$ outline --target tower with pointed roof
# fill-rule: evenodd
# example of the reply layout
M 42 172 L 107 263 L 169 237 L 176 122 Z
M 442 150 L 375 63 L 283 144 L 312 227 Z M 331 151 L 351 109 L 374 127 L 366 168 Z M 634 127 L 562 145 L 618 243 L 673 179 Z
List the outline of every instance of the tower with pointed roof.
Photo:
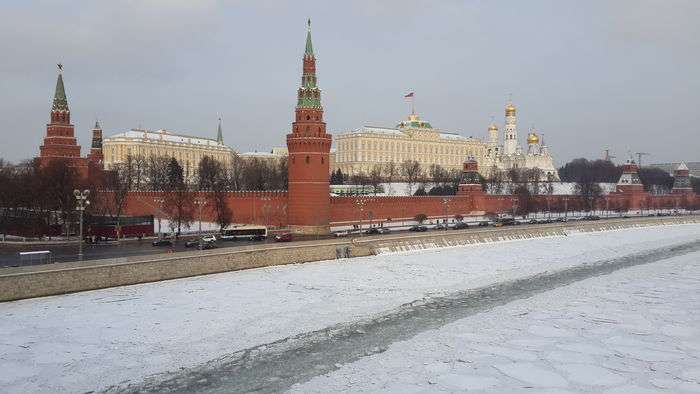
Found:
M 681 162 L 678 167 L 674 171 L 674 181 L 672 189 L 672 193 L 677 194 L 683 194 L 692 192 L 692 187 L 690 182 L 690 178 L 689 169 L 685 163 L 686 162 Z
M 103 135 L 103 131 L 97 119 L 92 130 L 92 137 L 90 153 L 88 155 L 88 159 L 90 163 L 97 165 L 101 167 L 103 162 L 102 141 Z
M 52 106 L 50 114 L 50 122 L 47 126 L 46 131 L 46 135 L 40 148 L 40 160 L 46 160 L 52 158 L 67 158 L 76 159 L 80 158 L 80 148 L 74 135 L 74 127 L 70 122 L 70 113 L 62 75 L 62 66 L 59 64 L 59 69 Z
M 300 234 L 324 234 L 329 232 L 330 210 L 329 179 L 329 157 L 332 137 L 326 131 L 326 125 L 323 119 L 323 109 L 321 105 L 321 92 L 317 85 L 316 65 L 311 36 L 310 19 L 307 25 L 306 43 L 303 58 L 303 69 L 301 83 L 297 93 L 297 103 L 295 111 L 295 120 L 292 124 L 292 132 L 287 134 L 288 160 L 288 219 L 292 232 Z
M 223 138 L 222 127 L 222 122 L 221 118 L 218 119 L 217 136 L 217 142 L 220 144 L 224 144 Z

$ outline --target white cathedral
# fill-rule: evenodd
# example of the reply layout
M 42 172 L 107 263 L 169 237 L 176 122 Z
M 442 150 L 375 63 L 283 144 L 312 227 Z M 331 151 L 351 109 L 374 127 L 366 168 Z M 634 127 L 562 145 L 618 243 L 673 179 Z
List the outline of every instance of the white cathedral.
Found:
M 489 127 L 486 154 L 484 160 L 489 169 L 484 172 L 507 171 L 514 168 L 519 169 L 528 169 L 537 168 L 542 170 L 543 180 L 559 181 L 559 177 L 553 159 L 545 142 L 534 130 L 530 130 L 526 139 L 527 148 L 524 152 L 519 142 L 516 123 L 516 109 L 512 102 L 509 102 L 505 109 L 505 123 L 503 137 L 503 144 L 499 144 L 499 130 L 496 124 L 492 123 Z

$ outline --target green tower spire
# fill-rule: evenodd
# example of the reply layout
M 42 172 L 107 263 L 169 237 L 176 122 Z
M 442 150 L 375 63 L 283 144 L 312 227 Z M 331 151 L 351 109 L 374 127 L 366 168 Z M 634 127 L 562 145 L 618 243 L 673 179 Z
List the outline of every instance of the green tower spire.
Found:
M 307 24 L 307 35 L 306 40 L 305 55 L 309 55 L 313 56 L 313 48 L 311 36 L 311 24 L 310 19 L 308 19 Z
M 298 91 L 298 98 L 297 107 L 312 108 L 321 108 L 321 94 L 320 90 L 317 86 L 317 81 L 315 69 L 315 58 L 311 39 L 310 22 L 310 18 L 307 22 L 307 30 L 306 45 L 303 60 L 303 71 L 301 85 Z
M 223 138 L 222 129 L 221 118 L 217 119 L 219 120 L 217 131 L 217 142 L 221 144 L 223 144 L 224 143 Z
M 57 80 L 53 102 L 52 111 L 64 111 L 68 112 L 69 110 L 68 104 L 65 91 L 62 75 L 62 65 L 59 65 L 59 74 Z

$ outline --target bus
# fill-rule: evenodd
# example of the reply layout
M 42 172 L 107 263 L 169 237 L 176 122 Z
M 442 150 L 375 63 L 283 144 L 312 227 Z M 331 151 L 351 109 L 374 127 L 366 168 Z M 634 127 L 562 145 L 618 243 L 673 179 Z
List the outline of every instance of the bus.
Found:
M 258 241 L 266 239 L 268 234 L 266 226 L 250 225 L 237 225 L 235 226 L 228 226 L 221 231 L 220 239 L 228 241 L 243 240 L 253 240 Z

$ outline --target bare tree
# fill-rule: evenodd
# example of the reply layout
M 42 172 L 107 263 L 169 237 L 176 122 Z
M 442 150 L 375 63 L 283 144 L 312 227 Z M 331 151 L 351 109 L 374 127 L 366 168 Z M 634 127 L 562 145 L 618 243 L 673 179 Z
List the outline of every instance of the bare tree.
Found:
M 183 169 L 175 158 L 171 158 L 168 166 L 166 191 L 165 196 L 165 211 L 169 214 L 171 221 L 170 225 L 173 230 L 177 229 L 177 235 L 179 235 L 183 226 L 188 228 L 194 217 L 194 205 L 193 203 L 194 197 L 187 184 L 184 180 L 184 176 Z
M 412 194 L 413 185 L 415 184 L 422 173 L 422 171 L 420 163 L 414 160 L 405 160 L 401 165 L 401 170 L 402 174 L 406 179 L 409 185 L 409 194 Z
M 133 156 L 128 155 L 123 163 L 115 163 L 105 175 L 105 186 L 109 193 L 108 209 L 113 217 L 116 219 L 117 227 L 117 238 L 121 238 L 121 228 L 120 223 L 122 215 L 126 208 L 128 194 L 133 188 L 135 177 L 135 166 Z
M 376 195 L 380 185 L 383 179 L 382 176 L 382 166 L 377 163 L 372 169 L 369 174 L 368 181 L 370 185 L 371 185 L 373 189 L 373 193 Z

